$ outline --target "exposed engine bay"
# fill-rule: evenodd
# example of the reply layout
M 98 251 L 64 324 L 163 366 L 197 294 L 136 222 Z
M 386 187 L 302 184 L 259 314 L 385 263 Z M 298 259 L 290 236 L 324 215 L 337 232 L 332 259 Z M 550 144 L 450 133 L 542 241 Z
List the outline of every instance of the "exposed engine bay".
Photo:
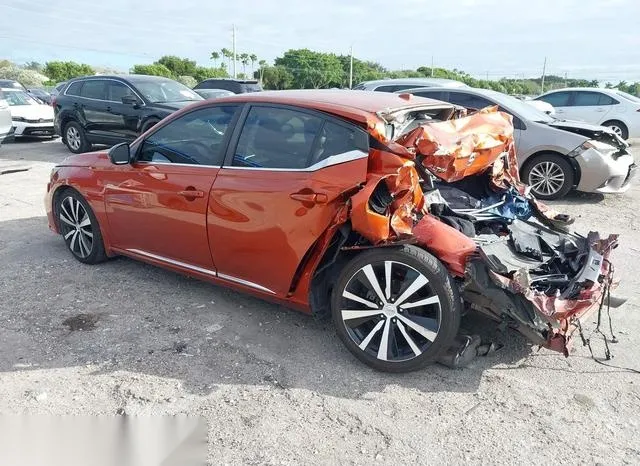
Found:
M 568 232 L 574 219 L 554 211 L 534 198 L 528 187 L 520 182 L 514 145 L 511 115 L 488 108 L 469 116 L 440 120 L 443 114 L 429 122 L 429 117 L 416 112 L 401 117 L 381 115 L 396 131 L 374 131 L 381 147 L 371 152 L 366 185 L 351 198 L 350 218 L 353 229 L 374 245 L 387 245 L 403 241 L 414 242 L 428 250 L 445 264 L 458 285 L 466 307 L 480 312 L 526 336 L 531 342 L 568 355 L 574 331 L 581 331 L 580 319 L 603 306 L 605 295 L 613 308 L 624 302 L 609 296 L 610 289 L 615 286 L 609 255 L 618 244 L 617 234 L 602 238 L 595 231 L 584 235 Z

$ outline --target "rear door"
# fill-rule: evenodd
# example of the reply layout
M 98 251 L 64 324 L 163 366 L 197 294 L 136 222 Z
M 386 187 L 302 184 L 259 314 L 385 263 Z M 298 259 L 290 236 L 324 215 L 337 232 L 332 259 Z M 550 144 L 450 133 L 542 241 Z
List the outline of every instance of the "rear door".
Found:
M 573 94 L 570 106 L 566 113 L 567 119 L 580 120 L 593 124 L 597 124 L 606 120 L 607 114 L 611 111 L 614 100 L 608 96 L 599 92 L 591 91 L 575 91 Z
M 368 153 L 368 137 L 366 132 L 350 124 L 319 113 L 292 107 L 265 105 L 253 105 L 246 108 L 237 127 L 223 167 L 214 182 L 209 201 L 208 232 L 212 253 L 220 277 L 280 296 L 287 295 L 296 271 L 306 253 L 334 219 L 343 201 L 341 195 L 366 180 Z
M 113 246 L 127 252 L 215 276 L 215 269 L 209 248 L 206 223 L 209 191 L 218 173 L 239 107 L 235 105 L 217 105 L 192 111 L 156 129 L 138 146 L 135 163 L 105 171 L 101 176 L 105 184 L 105 202 Z

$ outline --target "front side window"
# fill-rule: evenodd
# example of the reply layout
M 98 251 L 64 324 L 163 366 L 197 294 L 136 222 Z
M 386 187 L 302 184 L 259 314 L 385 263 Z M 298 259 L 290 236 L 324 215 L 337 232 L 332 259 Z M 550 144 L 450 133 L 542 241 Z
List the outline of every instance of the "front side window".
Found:
M 449 94 L 445 91 L 421 91 L 413 93 L 414 95 L 426 98 L 434 99 L 436 100 L 447 101 L 447 97 L 446 94 Z
M 122 98 L 128 96 L 135 96 L 132 90 L 126 85 L 120 82 L 116 81 L 109 81 L 107 87 L 107 93 L 106 100 L 122 103 Z
M 82 97 L 100 100 L 104 100 L 105 96 L 105 88 L 106 80 L 88 80 L 84 82 L 80 94 L 81 98 Z
M 138 161 L 218 166 L 222 164 L 225 137 L 230 129 L 233 118 L 237 110 L 237 106 L 219 106 L 200 109 L 186 114 L 161 128 L 149 136 L 143 143 L 137 158 Z
M 536 100 L 541 100 L 550 104 L 554 107 L 565 107 L 569 106 L 570 94 L 569 92 L 557 92 L 551 94 L 545 95 L 537 98 Z
M 253 107 L 250 111 L 244 124 L 237 146 L 233 161 L 233 166 L 286 169 L 302 169 L 310 166 L 310 161 L 313 145 L 323 123 L 323 119 L 306 113 L 282 108 L 266 107 Z

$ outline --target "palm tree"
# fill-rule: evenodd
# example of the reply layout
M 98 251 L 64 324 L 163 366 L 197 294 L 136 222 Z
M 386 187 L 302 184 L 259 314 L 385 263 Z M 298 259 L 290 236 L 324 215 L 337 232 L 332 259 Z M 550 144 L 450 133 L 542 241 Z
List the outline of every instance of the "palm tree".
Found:
M 216 66 L 217 68 L 217 61 L 220 57 L 220 53 L 216 52 L 218 51 L 213 51 L 211 54 L 210 59 L 214 61 L 215 68 Z
M 255 70 L 255 62 L 259 61 L 257 55 L 252 53 L 249 57 L 250 61 L 251 61 L 252 73 L 252 75 Z
M 249 58 L 249 54 L 245 53 L 241 53 L 239 56 L 240 62 L 242 63 L 243 67 L 243 74 L 247 75 L 246 74 L 246 67 L 250 60 Z
M 231 69 L 231 59 L 233 58 L 233 54 L 232 51 L 226 48 L 222 48 L 221 51 L 221 53 L 223 57 L 228 59 L 229 61 L 229 69 Z
M 258 63 L 259 67 L 260 77 L 260 82 L 264 81 L 263 80 L 264 69 L 267 65 L 267 64 L 266 60 L 260 60 Z

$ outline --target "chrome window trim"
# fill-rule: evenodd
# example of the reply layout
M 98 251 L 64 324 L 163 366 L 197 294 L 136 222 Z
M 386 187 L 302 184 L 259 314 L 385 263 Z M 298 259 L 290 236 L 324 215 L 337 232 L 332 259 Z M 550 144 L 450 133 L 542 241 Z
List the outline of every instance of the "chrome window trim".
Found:
M 267 288 L 256 283 L 225 274 L 219 273 L 214 270 L 207 269 L 180 261 L 137 249 L 126 249 L 125 251 L 129 252 L 170 264 L 222 279 L 240 284 L 260 290 L 275 295 L 275 292 Z
M 367 152 L 355 149 L 347 152 L 330 156 L 308 167 L 300 169 L 292 168 L 279 168 L 257 167 L 228 166 L 224 166 L 225 169 L 245 170 L 268 171 L 291 172 L 313 172 L 327 167 L 344 163 L 369 157 L 369 153 Z
M 142 106 L 146 106 L 144 99 L 130 86 L 126 82 L 111 78 L 106 78 L 96 77 L 94 78 L 89 78 L 79 79 L 73 82 L 84 81 L 82 82 L 91 81 L 96 81 L 100 80 L 107 81 L 114 81 L 123 84 L 129 88 L 140 100 Z M 73 95 L 67 94 L 67 90 L 68 90 L 72 83 L 71 83 L 65 88 L 64 95 L 66 96 L 75 97 L 79 97 L 85 99 L 102 102 L 108 102 L 124 104 L 121 102 L 104 99 L 100 99 L 90 98 L 79 95 Z
M 192 164 L 182 163 L 163 162 L 141 161 L 135 161 L 135 164 L 152 165 L 156 165 L 179 166 L 191 167 L 214 168 L 220 168 L 222 167 L 219 165 Z

